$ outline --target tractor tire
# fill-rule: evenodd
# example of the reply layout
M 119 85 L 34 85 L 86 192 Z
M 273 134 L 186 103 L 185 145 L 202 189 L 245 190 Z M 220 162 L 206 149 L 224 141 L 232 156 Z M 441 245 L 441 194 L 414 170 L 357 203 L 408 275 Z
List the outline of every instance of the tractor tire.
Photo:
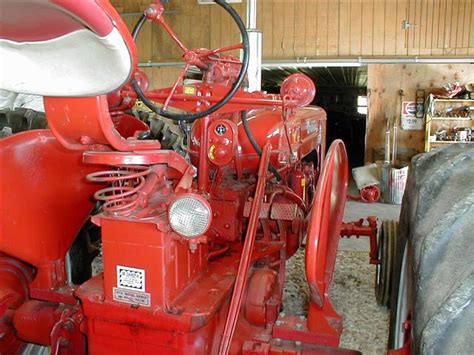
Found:
M 413 352 L 419 354 L 469 354 L 474 348 L 474 305 L 473 301 L 474 289 L 474 234 L 472 230 L 474 217 L 474 144 L 453 144 L 444 148 L 416 156 L 412 161 L 401 210 L 399 232 L 392 284 L 389 348 L 398 348 L 402 346 L 405 319 L 411 316 L 411 334 Z
M 43 112 L 36 111 L 29 109 L 17 108 L 13 110 L 7 109 L 0 109 L 0 138 L 3 138 L 9 135 L 17 133 L 24 131 L 36 129 L 43 129 L 47 127 L 47 123 Z
M 383 221 L 379 231 L 377 247 L 377 256 L 380 262 L 376 267 L 375 284 L 375 294 L 377 303 L 382 306 L 389 307 L 390 305 L 391 285 L 392 287 L 391 279 L 392 279 L 398 229 L 398 222 L 393 220 Z

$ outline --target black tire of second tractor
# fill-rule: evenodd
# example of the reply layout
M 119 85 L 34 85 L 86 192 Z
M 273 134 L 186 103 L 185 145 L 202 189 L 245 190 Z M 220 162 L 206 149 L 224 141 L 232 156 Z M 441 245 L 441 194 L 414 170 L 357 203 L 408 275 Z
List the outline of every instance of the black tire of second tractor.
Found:
M 377 303 L 382 306 L 386 307 L 390 307 L 391 283 L 393 272 L 397 236 L 398 232 L 398 221 L 390 220 L 384 220 L 379 228 L 377 248 L 377 256 L 380 262 L 376 267 L 375 284 L 375 294 Z
M 397 295 L 400 291 L 400 273 L 405 246 L 407 250 L 407 300 L 411 315 L 412 350 L 417 354 L 471 354 L 474 348 L 474 255 L 474 144 L 453 144 L 434 151 L 416 156 L 412 161 L 408 178 L 401 211 L 399 231 L 392 282 L 389 348 L 394 348 L 394 334 L 401 325 L 397 323 L 396 314 L 399 303 Z

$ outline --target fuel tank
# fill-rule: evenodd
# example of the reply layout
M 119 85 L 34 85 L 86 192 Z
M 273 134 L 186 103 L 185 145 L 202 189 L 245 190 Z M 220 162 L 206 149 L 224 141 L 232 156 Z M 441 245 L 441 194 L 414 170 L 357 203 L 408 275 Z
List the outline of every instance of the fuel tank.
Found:
M 293 111 L 287 119 L 286 130 L 283 121 L 281 108 L 269 109 L 255 109 L 247 112 L 247 120 L 251 131 L 258 145 L 262 147 L 269 141 L 272 146 L 271 163 L 279 169 L 293 162 L 300 160 L 318 147 L 324 152 L 325 148 L 326 113 L 321 107 L 308 106 Z M 257 173 L 259 157 L 246 134 L 242 123 L 241 116 L 237 114 L 223 115 L 213 118 L 207 129 L 206 150 L 208 158 L 213 166 L 224 166 L 228 169 L 236 170 L 246 173 Z M 197 167 L 203 132 L 202 123 L 198 120 L 192 129 L 189 147 L 189 152 L 193 164 Z

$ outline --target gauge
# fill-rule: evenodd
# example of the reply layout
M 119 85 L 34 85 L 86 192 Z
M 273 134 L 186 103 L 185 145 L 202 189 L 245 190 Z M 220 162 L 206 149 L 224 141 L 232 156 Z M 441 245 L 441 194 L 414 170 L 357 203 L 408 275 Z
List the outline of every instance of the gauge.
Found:
M 216 134 L 221 135 L 221 136 L 225 134 L 227 131 L 227 129 L 225 125 L 221 123 L 222 124 L 218 124 L 215 129 Z

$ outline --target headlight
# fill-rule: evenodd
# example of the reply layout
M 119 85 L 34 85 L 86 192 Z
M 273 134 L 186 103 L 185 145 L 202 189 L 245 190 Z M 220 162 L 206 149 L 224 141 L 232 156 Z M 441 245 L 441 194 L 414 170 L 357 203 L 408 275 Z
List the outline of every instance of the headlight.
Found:
M 193 238 L 204 234 L 209 228 L 211 221 L 211 209 L 209 203 L 203 197 L 192 194 L 186 194 L 186 195 L 179 197 L 173 201 L 170 205 L 168 213 L 169 222 L 173 230 L 180 235 L 186 238 Z

